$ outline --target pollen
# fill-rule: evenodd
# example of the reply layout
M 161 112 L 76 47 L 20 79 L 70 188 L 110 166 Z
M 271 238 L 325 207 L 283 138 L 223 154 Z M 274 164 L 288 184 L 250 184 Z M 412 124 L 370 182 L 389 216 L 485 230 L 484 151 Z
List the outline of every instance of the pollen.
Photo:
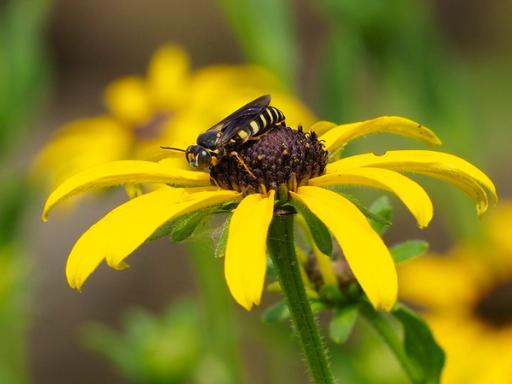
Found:
M 288 127 L 280 126 L 274 128 L 257 140 L 252 140 L 236 148 L 232 152 L 221 158 L 218 164 L 211 168 L 210 173 L 212 183 L 226 189 L 234 190 L 246 193 L 261 193 L 263 185 L 266 190 L 277 189 L 283 185 L 294 191 L 299 186 L 306 184 L 309 179 L 324 174 L 328 154 L 314 132 L 306 133 L 301 128 L 294 130 Z

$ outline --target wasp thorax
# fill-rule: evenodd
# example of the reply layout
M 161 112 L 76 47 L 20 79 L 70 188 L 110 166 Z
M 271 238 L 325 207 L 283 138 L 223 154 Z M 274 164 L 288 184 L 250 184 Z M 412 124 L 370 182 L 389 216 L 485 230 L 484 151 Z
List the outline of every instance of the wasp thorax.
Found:
M 302 129 L 294 130 L 288 127 L 276 127 L 257 139 L 249 141 L 222 157 L 217 165 L 212 167 L 210 173 L 213 182 L 224 188 L 249 193 L 262 192 L 272 189 L 277 189 L 284 184 L 291 190 L 295 190 L 300 185 L 304 185 L 310 178 L 324 174 L 328 154 L 314 132 L 308 133 L 303 132 Z

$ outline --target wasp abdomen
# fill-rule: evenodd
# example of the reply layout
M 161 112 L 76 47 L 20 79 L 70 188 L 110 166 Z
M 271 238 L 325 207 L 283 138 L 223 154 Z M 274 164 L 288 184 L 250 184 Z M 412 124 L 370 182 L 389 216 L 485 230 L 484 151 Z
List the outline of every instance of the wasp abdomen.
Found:
M 263 133 L 272 127 L 284 121 L 285 119 L 284 115 L 281 111 L 276 108 L 270 106 L 260 113 L 249 125 L 251 129 L 251 136 L 255 136 Z

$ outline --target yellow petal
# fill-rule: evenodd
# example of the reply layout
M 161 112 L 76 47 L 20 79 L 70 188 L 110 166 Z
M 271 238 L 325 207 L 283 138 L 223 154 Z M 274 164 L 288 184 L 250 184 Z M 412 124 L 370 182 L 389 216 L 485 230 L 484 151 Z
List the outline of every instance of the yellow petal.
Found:
M 110 266 L 117 269 L 121 269 L 125 267 L 124 259 L 145 241 L 153 232 L 170 219 L 207 206 L 237 199 L 238 193 L 231 191 L 200 192 L 191 194 L 182 189 L 165 187 L 158 190 L 133 199 L 114 209 L 85 232 L 74 246 L 67 261 L 66 272 L 69 285 L 75 289 L 80 289 L 87 278 L 96 268 L 102 260 L 106 259 Z
M 266 269 L 266 245 L 268 229 L 273 216 L 274 190 L 266 197 L 259 194 L 252 194 L 245 197 L 235 210 L 230 222 L 225 257 L 225 277 L 230 291 L 235 300 L 246 309 L 250 310 L 254 304 L 259 305 L 263 289 Z
M 443 257 L 435 255 L 426 255 L 400 264 L 398 271 L 400 286 L 399 292 L 402 299 L 427 307 L 434 312 L 456 310 L 468 306 L 477 299 L 481 287 L 471 270 L 465 262 L 452 257 Z
M 104 93 L 104 102 L 107 107 L 115 117 L 135 128 L 142 123 L 148 120 L 151 116 L 153 112 L 150 97 L 143 78 L 132 76 L 119 79 L 109 84 Z
M 379 235 L 372 229 L 364 215 L 347 199 L 331 191 L 312 186 L 299 187 L 298 193 L 292 193 L 292 197 L 302 202 L 325 224 L 335 237 L 342 249 L 345 257 L 354 275 L 374 307 L 390 311 L 396 301 L 397 291 L 397 278 L 394 263 L 389 251 Z
M 390 133 L 422 140 L 430 144 L 440 145 L 441 142 L 434 132 L 418 123 L 402 117 L 394 116 L 384 116 L 361 122 L 340 125 L 329 130 L 320 137 L 320 140 L 324 140 L 326 149 L 330 152 L 334 152 L 350 141 L 359 137 L 375 133 Z
M 374 168 L 368 167 L 345 170 L 324 175 L 309 180 L 308 184 L 315 186 L 325 186 L 338 184 L 345 185 L 363 185 L 375 188 L 379 188 L 393 192 L 398 196 L 417 220 L 419 227 L 423 228 L 427 226 L 431 220 L 433 215 L 433 208 L 432 203 L 427 193 L 419 184 L 407 177 L 397 172 L 384 169 Z
M 478 214 L 485 212 L 488 207 L 488 197 L 486 193 L 490 193 L 496 201 L 497 197 L 495 186 L 486 174 L 470 163 L 454 155 L 440 152 L 421 150 L 399 150 L 397 151 L 389 151 L 380 156 L 370 153 L 348 157 L 327 165 L 326 173 L 333 173 L 360 167 L 374 167 L 426 175 L 446 181 L 456 186 L 466 193 L 475 201 Z
M 61 127 L 51 138 L 35 159 L 32 170 L 34 177 L 43 177 L 49 179 L 52 185 L 59 183 L 76 173 L 92 166 L 125 158 L 133 143 L 133 139 L 126 128 L 111 118 L 104 116 L 75 120 Z
M 336 123 L 328 121 L 319 121 L 317 122 L 316 122 L 311 126 L 309 130 L 314 132 L 319 136 L 323 135 L 323 134 L 332 129 L 336 127 L 337 125 Z
M 300 124 L 308 128 L 313 122 L 313 114 L 297 97 L 292 97 L 277 77 L 262 68 L 254 66 L 209 66 L 196 72 L 193 77 L 190 87 L 190 100 L 186 103 L 193 110 L 200 111 L 204 118 L 210 121 L 209 127 L 240 107 L 254 99 L 265 94 L 271 94 L 272 98 L 271 104 L 282 110 L 285 115 L 288 126 L 295 128 Z M 218 98 L 219 89 L 229 90 L 220 101 Z
M 155 107 L 161 110 L 167 111 L 171 111 L 177 108 L 185 99 L 187 93 L 186 88 L 188 79 L 189 63 L 189 59 L 185 51 L 177 45 L 167 44 L 158 49 L 153 56 L 149 66 L 148 75 L 148 87 Z
M 68 179 L 56 188 L 51 194 L 46 201 L 42 216 L 43 220 L 46 221 L 49 213 L 56 204 L 73 195 L 90 189 L 125 184 L 156 183 L 161 183 L 175 185 L 198 186 L 205 186 L 210 184 L 209 179 L 209 175 L 206 173 L 169 168 L 158 163 L 144 161 L 128 160 L 111 162 L 90 168 L 75 175 Z

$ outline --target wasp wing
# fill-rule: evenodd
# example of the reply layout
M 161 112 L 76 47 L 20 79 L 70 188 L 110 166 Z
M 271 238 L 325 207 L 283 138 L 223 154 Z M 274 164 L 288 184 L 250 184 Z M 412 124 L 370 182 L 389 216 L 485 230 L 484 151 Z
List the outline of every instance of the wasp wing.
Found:
M 238 127 L 241 122 L 246 122 L 250 120 L 256 116 L 260 113 L 270 104 L 271 96 L 269 95 L 265 95 L 258 98 L 243 106 L 222 120 L 211 127 L 205 132 L 212 131 L 220 131 L 224 133 L 226 131 L 230 131 L 234 127 Z
M 248 124 L 264 110 L 267 108 L 270 102 L 270 95 L 265 95 L 249 103 L 236 111 L 216 125 L 218 130 L 221 130 L 217 140 L 217 146 L 222 147 L 226 146 L 230 141 L 238 132 L 240 128 Z

